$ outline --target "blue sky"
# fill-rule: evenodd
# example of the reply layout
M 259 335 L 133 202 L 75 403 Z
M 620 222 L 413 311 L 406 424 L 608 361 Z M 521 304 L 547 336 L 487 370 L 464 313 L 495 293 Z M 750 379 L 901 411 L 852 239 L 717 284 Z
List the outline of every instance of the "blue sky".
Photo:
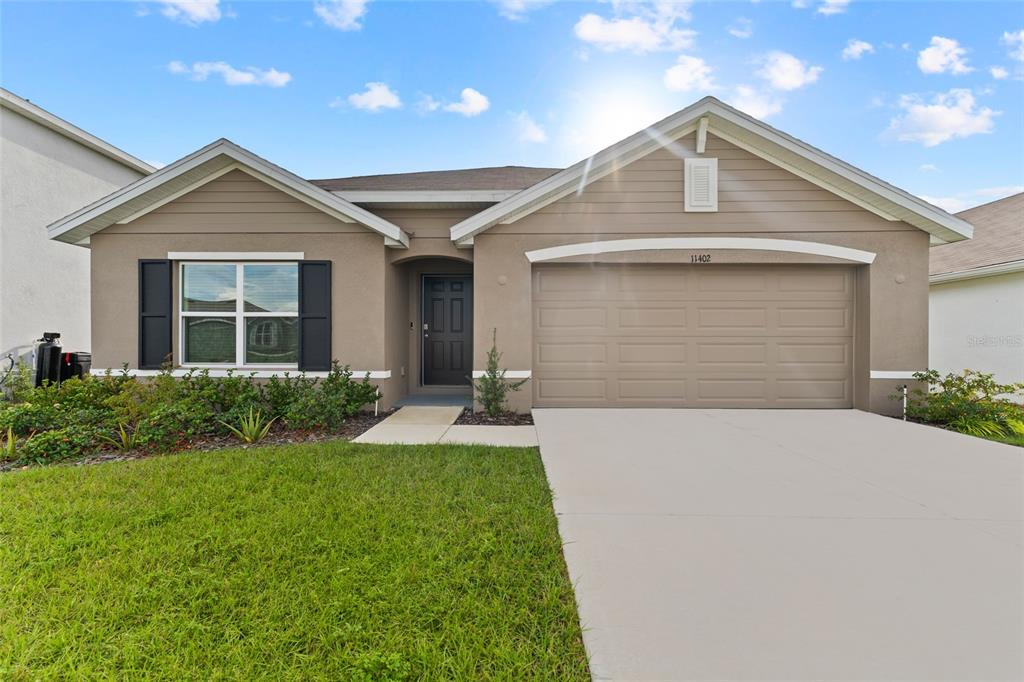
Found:
M 710 93 L 884 179 L 956 211 L 1024 188 L 1024 2 L 862 2 L 858 0 L 814 0 L 704 3 L 495 1 L 491 2 L 397 2 L 354 0 L 296 0 L 284 3 L 212 0 L 169 0 L 157 2 L 1 2 L 0 84 L 141 158 L 166 164 L 223 135 L 306 178 L 494 165 L 567 165 Z

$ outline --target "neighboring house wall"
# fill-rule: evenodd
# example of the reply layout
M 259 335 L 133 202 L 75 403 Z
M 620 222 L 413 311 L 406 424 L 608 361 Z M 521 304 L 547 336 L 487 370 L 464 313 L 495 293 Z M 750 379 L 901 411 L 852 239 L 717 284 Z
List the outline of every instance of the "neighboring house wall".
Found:
M 386 297 L 385 250 L 382 237 L 358 225 L 341 222 L 241 172 L 232 171 L 128 223 L 112 226 L 92 237 L 93 271 L 93 367 L 100 368 L 138 367 L 138 259 L 166 259 L 169 252 L 236 252 L 241 251 L 304 252 L 306 260 L 332 260 L 332 356 L 356 370 L 378 371 L 387 368 L 385 306 Z M 176 315 L 173 332 L 175 361 L 179 361 L 178 320 Z M 175 281 L 175 306 L 177 310 L 178 285 Z
M 959 280 L 932 285 L 930 293 L 930 338 L 929 367 L 945 373 L 970 369 L 994 374 L 997 380 L 1004 383 L 1024 382 L 1024 271 L 1001 275 Z
M 854 361 L 855 407 L 890 413 L 898 407 L 889 397 L 906 380 L 868 379 L 871 370 L 910 371 L 923 369 L 927 362 L 928 234 L 904 223 L 887 221 L 721 139 L 708 135 L 706 156 L 719 158 L 718 213 L 687 213 L 683 211 L 683 163 L 673 152 L 663 148 L 589 185 L 579 196 L 573 194 L 515 222 L 495 226 L 474 238 L 475 284 L 475 331 L 474 368 L 483 368 L 491 328 L 498 328 L 499 349 L 504 352 L 503 364 L 510 370 L 530 370 L 533 364 L 531 264 L 524 255 L 526 251 L 586 241 L 680 236 L 738 236 L 804 240 L 875 252 L 878 258 L 869 266 L 859 266 L 856 336 L 861 342 Z M 835 259 L 795 254 L 720 250 L 711 252 L 713 263 L 836 263 Z M 587 262 L 689 262 L 690 251 L 598 255 L 575 260 Z M 515 408 L 524 409 L 531 404 L 530 385 L 512 397 Z M 684 154 L 695 154 L 694 134 L 677 141 Z
M 47 225 L 141 177 L 141 173 L 107 157 L 4 106 L 0 111 L 0 352 L 31 343 L 45 331 L 61 332 L 64 347 L 70 350 L 90 350 L 89 249 L 47 239 Z

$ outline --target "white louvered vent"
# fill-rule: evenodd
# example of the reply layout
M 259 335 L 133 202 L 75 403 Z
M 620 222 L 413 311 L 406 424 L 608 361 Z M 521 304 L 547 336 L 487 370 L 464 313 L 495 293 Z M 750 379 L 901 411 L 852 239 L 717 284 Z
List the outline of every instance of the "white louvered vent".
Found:
M 718 210 L 717 186 L 717 158 L 686 158 L 684 162 L 684 210 L 688 212 L 714 212 Z

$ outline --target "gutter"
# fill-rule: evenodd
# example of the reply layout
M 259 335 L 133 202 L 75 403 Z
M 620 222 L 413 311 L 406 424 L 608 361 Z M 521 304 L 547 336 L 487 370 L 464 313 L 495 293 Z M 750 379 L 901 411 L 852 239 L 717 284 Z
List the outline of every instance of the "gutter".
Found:
M 929 284 L 936 284 L 1001 275 L 1024 271 L 1024 259 L 991 265 L 960 271 L 934 274 L 929 276 Z

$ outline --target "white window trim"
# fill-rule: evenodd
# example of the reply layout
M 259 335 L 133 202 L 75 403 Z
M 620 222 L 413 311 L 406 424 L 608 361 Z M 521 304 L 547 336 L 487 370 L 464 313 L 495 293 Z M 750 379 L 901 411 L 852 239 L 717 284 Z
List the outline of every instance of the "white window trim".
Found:
M 506 370 L 504 377 L 507 379 L 528 379 L 532 377 L 532 370 Z M 486 370 L 474 370 L 472 373 L 472 378 L 483 378 L 486 374 Z
M 299 261 L 305 258 L 304 252 L 167 252 L 167 259 L 178 261 L 217 261 L 222 262 L 245 261 Z
M 244 296 L 243 285 L 245 264 L 254 264 L 254 261 L 203 260 L 197 261 L 183 260 L 178 262 L 178 282 L 177 309 L 179 333 L 178 344 L 179 366 L 186 369 L 222 369 L 245 370 L 265 370 L 269 368 L 284 370 L 298 370 L 298 363 L 245 363 L 246 317 L 298 317 L 298 312 L 250 312 L 244 310 Z M 236 283 L 236 307 L 234 313 L 207 311 L 183 311 L 184 285 L 184 266 L 189 264 L 214 265 L 235 265 Z M 187 317 L 211 318 L 222 317 L 234 317 L 236 326 L 235 363 L 186 363 L 185 352 L 185 326 L 182 320 Z M 293 262 L 297 268 L 299 263 Z

